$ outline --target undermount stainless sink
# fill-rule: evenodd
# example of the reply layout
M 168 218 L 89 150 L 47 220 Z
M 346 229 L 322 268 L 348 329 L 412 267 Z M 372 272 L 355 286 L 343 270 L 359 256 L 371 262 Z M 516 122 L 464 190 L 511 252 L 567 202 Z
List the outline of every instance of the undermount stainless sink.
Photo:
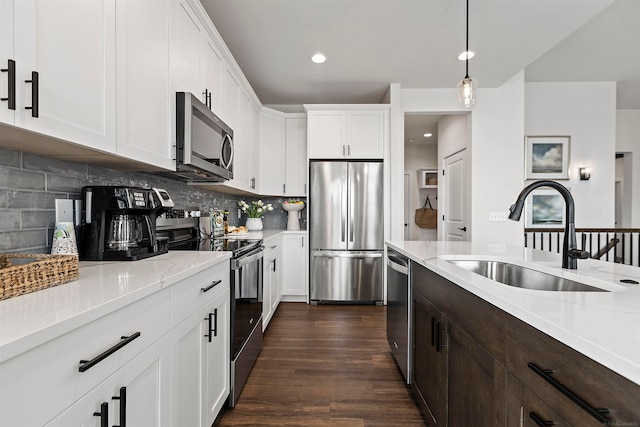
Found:
M 505 262 L 489 260 L 448 260 L 448 262 L 472 272 L 506 285 L 532 290 L 555 291 L 586 292 L 608 292 L 607 290 L 599 288 L 565 278 L 542 272 L 518 265 Z

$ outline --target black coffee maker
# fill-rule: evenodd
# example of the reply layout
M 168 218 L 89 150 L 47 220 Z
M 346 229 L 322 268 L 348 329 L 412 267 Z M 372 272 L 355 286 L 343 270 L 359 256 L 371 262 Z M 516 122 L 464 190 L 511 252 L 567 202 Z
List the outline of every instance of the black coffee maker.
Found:
M 168 239 L 156 236 L 156 217 L 166 209 L 173 206 L 173 202 L 165 190 L 118 186 L 88 186 L 82 188 L 82 216 L 80 238 L 80 260 L 137 260 L 168 252 Z

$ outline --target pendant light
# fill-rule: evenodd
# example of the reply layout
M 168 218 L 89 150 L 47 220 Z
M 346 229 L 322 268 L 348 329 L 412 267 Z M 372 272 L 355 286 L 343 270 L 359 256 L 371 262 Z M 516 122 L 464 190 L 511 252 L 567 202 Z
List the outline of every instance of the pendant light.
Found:
M 466 70 L 466 74 L 464 79 L 460 81 L 457 85 L 458 99 L 461 105 L 465 107 L 471 107 L 475 102 L 477 85 L 477 81 L 469 76 L 468 68 L 469 56 L 469 0 L 466 0 L 466 49 L 465 54 Z

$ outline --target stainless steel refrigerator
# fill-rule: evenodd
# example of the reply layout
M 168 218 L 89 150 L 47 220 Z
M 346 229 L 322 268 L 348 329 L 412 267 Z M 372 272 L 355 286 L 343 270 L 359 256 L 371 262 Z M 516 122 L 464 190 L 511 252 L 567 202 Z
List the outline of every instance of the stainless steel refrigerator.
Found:
M 382 303 L 383 299 L 383 166 L 382 162 L 315 161 L 310 163 L 309 225 L 310 235 L 310 303 L 326 302 Z

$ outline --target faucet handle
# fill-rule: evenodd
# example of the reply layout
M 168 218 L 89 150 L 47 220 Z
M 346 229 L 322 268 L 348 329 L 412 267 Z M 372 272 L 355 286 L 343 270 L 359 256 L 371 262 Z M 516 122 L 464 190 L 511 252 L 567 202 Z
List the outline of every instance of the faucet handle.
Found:
M 568 255 L 570 258 L 579 259 L 587 259 L 590 257 L 590 253 L 587 251 L 575 248 L 568 250 Z

